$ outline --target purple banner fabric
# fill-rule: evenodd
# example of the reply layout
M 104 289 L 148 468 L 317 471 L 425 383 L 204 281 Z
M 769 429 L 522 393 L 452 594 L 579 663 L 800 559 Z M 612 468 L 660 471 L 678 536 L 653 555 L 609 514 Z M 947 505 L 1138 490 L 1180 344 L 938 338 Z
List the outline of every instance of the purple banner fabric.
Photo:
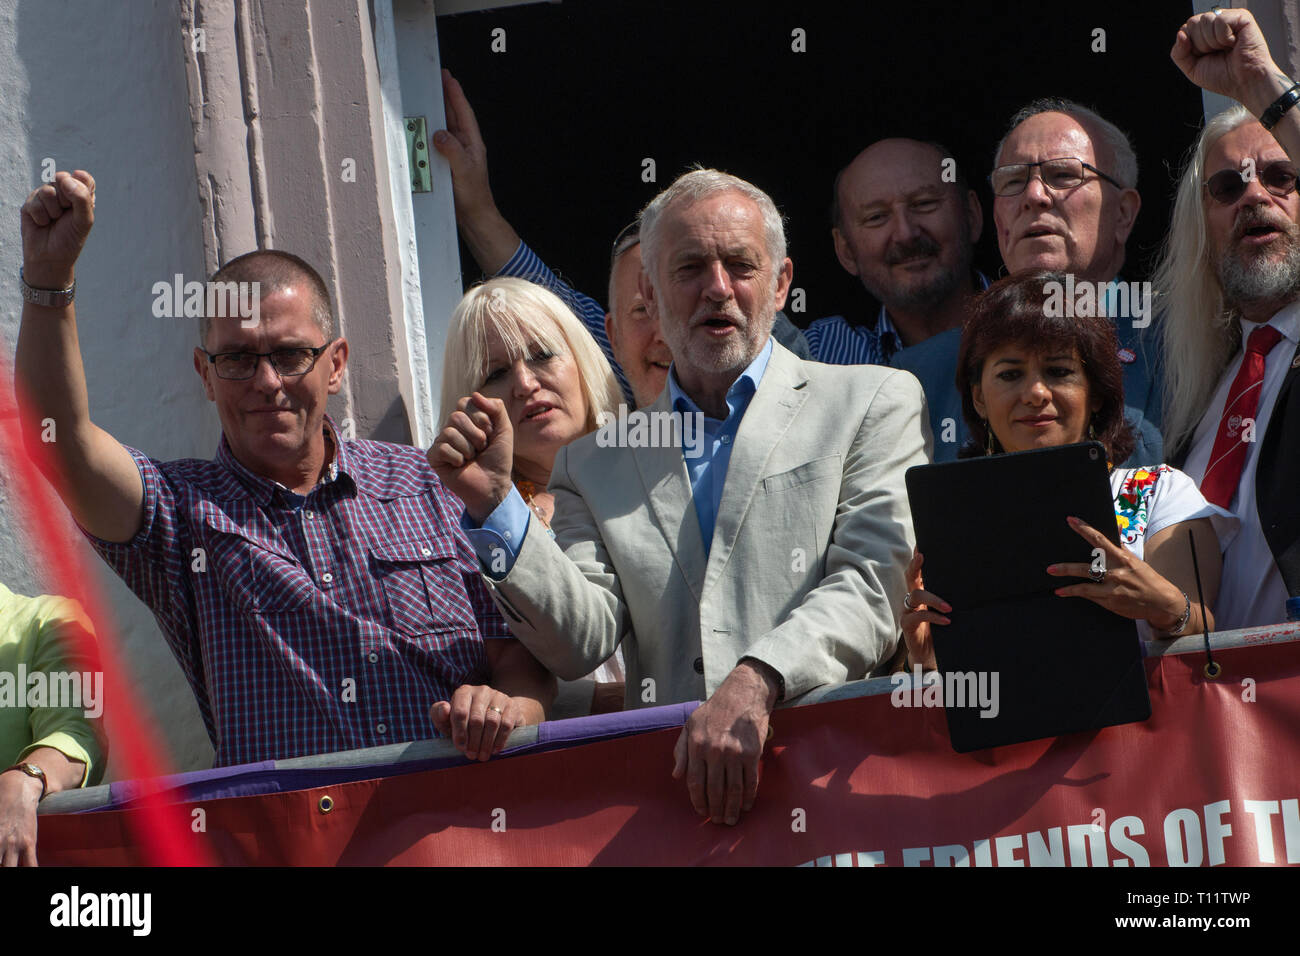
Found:
M 189 802 L 301 790 L 355 781 L 459 766 L 467 762 L 461 755 L 395 763 L 381 763 L 344 767 L 300 768 L 277 768 L 273 760 L 173 775 L 159 779 L 169 801 Z M 591 742 L 644 733 L 682 725 L 700 702 L 689 702 L 617 713 L 588 716 L 539 724 L 536 743 L 507 748 L 495 760 L 525 754 L 546 752 Z M 110 801 L 107 805 L 82 812 L 96 812 L 131 808 L 140 798 L 143 790 L 141 781 L 129 780 L 109 784 Z

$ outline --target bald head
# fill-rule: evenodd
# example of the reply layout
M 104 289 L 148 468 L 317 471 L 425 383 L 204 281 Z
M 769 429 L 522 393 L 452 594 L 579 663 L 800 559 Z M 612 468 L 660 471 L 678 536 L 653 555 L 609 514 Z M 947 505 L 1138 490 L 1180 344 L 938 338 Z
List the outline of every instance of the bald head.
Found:
M 1125 246 L 1141 205 L 1136 189 L 1137 163 L 1123 133 L 1093 112 L 1062 101 L 1062 109 L 1033 108 L 1058 101 L 1040 101 L 1016 114 L 1025 117 L 1013 126 L 998 148 L 996 166 L 1031 164 L 1028 172 L 1011 178 L 1022 191 L 994 197 L 994 215 L 1000 251 L 1008 272 L 1037 269 L 1071 273 L 1091 281 L 1106 282 L 1115 278 L 1124 262 Z M 1045 185 L 1037 163 L 1060 158 L 1074 158 L 1085 164 L 1082 182 L 1062 189 Z
M 977 196 L 965 186 L 964 178 L 951 154 L 939 144 L 891 137 L 869 145 L 836 177 L 833 238 L 841 265 L 890 310 L 924 310 L 940 306 L 969 281 L 974 246 L 983 222 Z

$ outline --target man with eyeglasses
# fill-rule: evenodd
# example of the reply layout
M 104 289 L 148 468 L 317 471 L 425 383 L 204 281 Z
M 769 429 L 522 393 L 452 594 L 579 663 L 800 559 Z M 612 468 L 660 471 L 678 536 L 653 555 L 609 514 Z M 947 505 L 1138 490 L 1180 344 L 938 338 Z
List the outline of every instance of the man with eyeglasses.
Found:
M 518 277 L 542 286 L 557 295 L 587 327 L 609 361 L 625 396 L 635 408 L 650 406 L 665 388 L 672 355 L 657 322 L 650 317 L 639 289 L 641 254 L 638 222 L 632 222 L 616 236 L 611 252 L 607 312 L 595 299 L 580 292 L 554 273 L 521 238 L 497 207 L 489 184 L 485 145 L 474 112 L 458 81 L 446 70 L 442 72 L 447 128 L 433 134 L 433 147 L 450 162 L 455 209 L 459 231 L 479 267 L 488 275 Z M 779 311 L 771 335 L 800 358 L 810 358 L 809 346 L 799 330 Z
M 1076 284 L 1091 283 L 1115 323 L 1124 378 L 1126 417 L 1138 440 L 1129 464 L 1140 465 L 1163 462 L 1157 323 L 1146 309 L 1134 308 L 1131 296 L 1117 294 L 1127 241 L 1140 209 L 1137 160 L 1126 134 L 1094 111 L 1069 100 L 1043 97 L 1026 105 L 1012 117 L 1008 131 L 997 147 L 990 182 L 994 196 L 994 219 L 999 247 L 1007 272 L 1042 270 L 1073 274 Z
M 1297 160 L 1300 156 L 1300 87 L 1273 62 L 1261 31 L 1248 11 L 1231 9 L 1194 16 L 1181 27 L 1170 55 L 1193 83 L 1240 103 L 1209 120 L 1199 138 L 1180 180 L 1168 241 L 1155 278 L 1168 303 L 1165 330 L 1166 438 L 1183 470 L 1198 482 L 1206 499 L 1237 514 L 1242 526 L 1224 550 L 1222 582 L 1214 612 L 1220 630 L 1285 621 L 1287 598 L 1300 595 L 1300 229 L 1300 194 L 1296 189 Z
M 381 745 L 449 733 L 466 756 L 488 759 L 515 726 L 542 721 L 555 689 L 554 678 L 514 639 L 484 590 L 475 556 L 458 524 L 464 506 L 445 490 L 418 449 L 378 442 L 346 440 L 326 414 L 327 397 L 339 391 L 348 355 L 347 339 L 335 338 L 328 289 L 308 263 L 287 253 L 265 250 L 239 257 L 218 270 L 213 282 L 252 284 L 255 323 L 240 316 L 205 319 L 193 364 L 220 416 L 224 436 L 213 461 L 160 462 L 121 444 L 91 421 L 72 304 L 74 267 L 93 223 L 94 179 L 81 170 L 35 189 L 22 209 L 24 305 L 17 357 L 23 429 L 31 437 L 51 418 L 59 430 L 43 468 L 94 548 L 152 610 L 196 697 L 219 766 Z

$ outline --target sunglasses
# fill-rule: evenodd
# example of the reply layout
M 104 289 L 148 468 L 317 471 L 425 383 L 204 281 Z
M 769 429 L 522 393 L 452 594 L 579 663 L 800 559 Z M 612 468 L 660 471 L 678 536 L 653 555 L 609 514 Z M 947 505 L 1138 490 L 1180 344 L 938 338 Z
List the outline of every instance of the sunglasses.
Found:
M 1225 169 L 1214 174 L 1203 184 L 1211 197 L 1219 203 L 1230 205 L 1236 203 L 1246 191 L 1250 182 L 1257 179 L 1270 194 L 1283 198 L 1296 190 L 1297 182 L 1297 171 L 1291 163 L 1284 161 L 1276 161 L 1256 169 L 1251 176 L 1249 170 Z

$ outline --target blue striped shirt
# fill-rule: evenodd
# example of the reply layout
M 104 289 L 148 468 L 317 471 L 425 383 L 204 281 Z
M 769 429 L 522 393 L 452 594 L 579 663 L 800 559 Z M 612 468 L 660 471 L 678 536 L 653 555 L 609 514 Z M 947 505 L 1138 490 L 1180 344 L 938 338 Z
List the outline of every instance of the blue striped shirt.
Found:
M 882 305 L 878 313 L 875 325 L 870 327 L 853 325 L 842 316 L 836 315 L 814 321 L 803 331 L 814 360 L 829 364 L 892 364 L 893 356 L 904 347 L 901 337 L 890 319 L 886 308 Z M 975 275 L 980 291 L 987 289 L 991 281 L 977 269 Z
M 886 311 L 882 305 L 874 327 L 852 325 L 843 316 L 837 315 L 815 320 L 803 331 L 814 360 L 829 364 L 888 364 L 889 358 L 901 347 L 901 339 L 889 319 Z

